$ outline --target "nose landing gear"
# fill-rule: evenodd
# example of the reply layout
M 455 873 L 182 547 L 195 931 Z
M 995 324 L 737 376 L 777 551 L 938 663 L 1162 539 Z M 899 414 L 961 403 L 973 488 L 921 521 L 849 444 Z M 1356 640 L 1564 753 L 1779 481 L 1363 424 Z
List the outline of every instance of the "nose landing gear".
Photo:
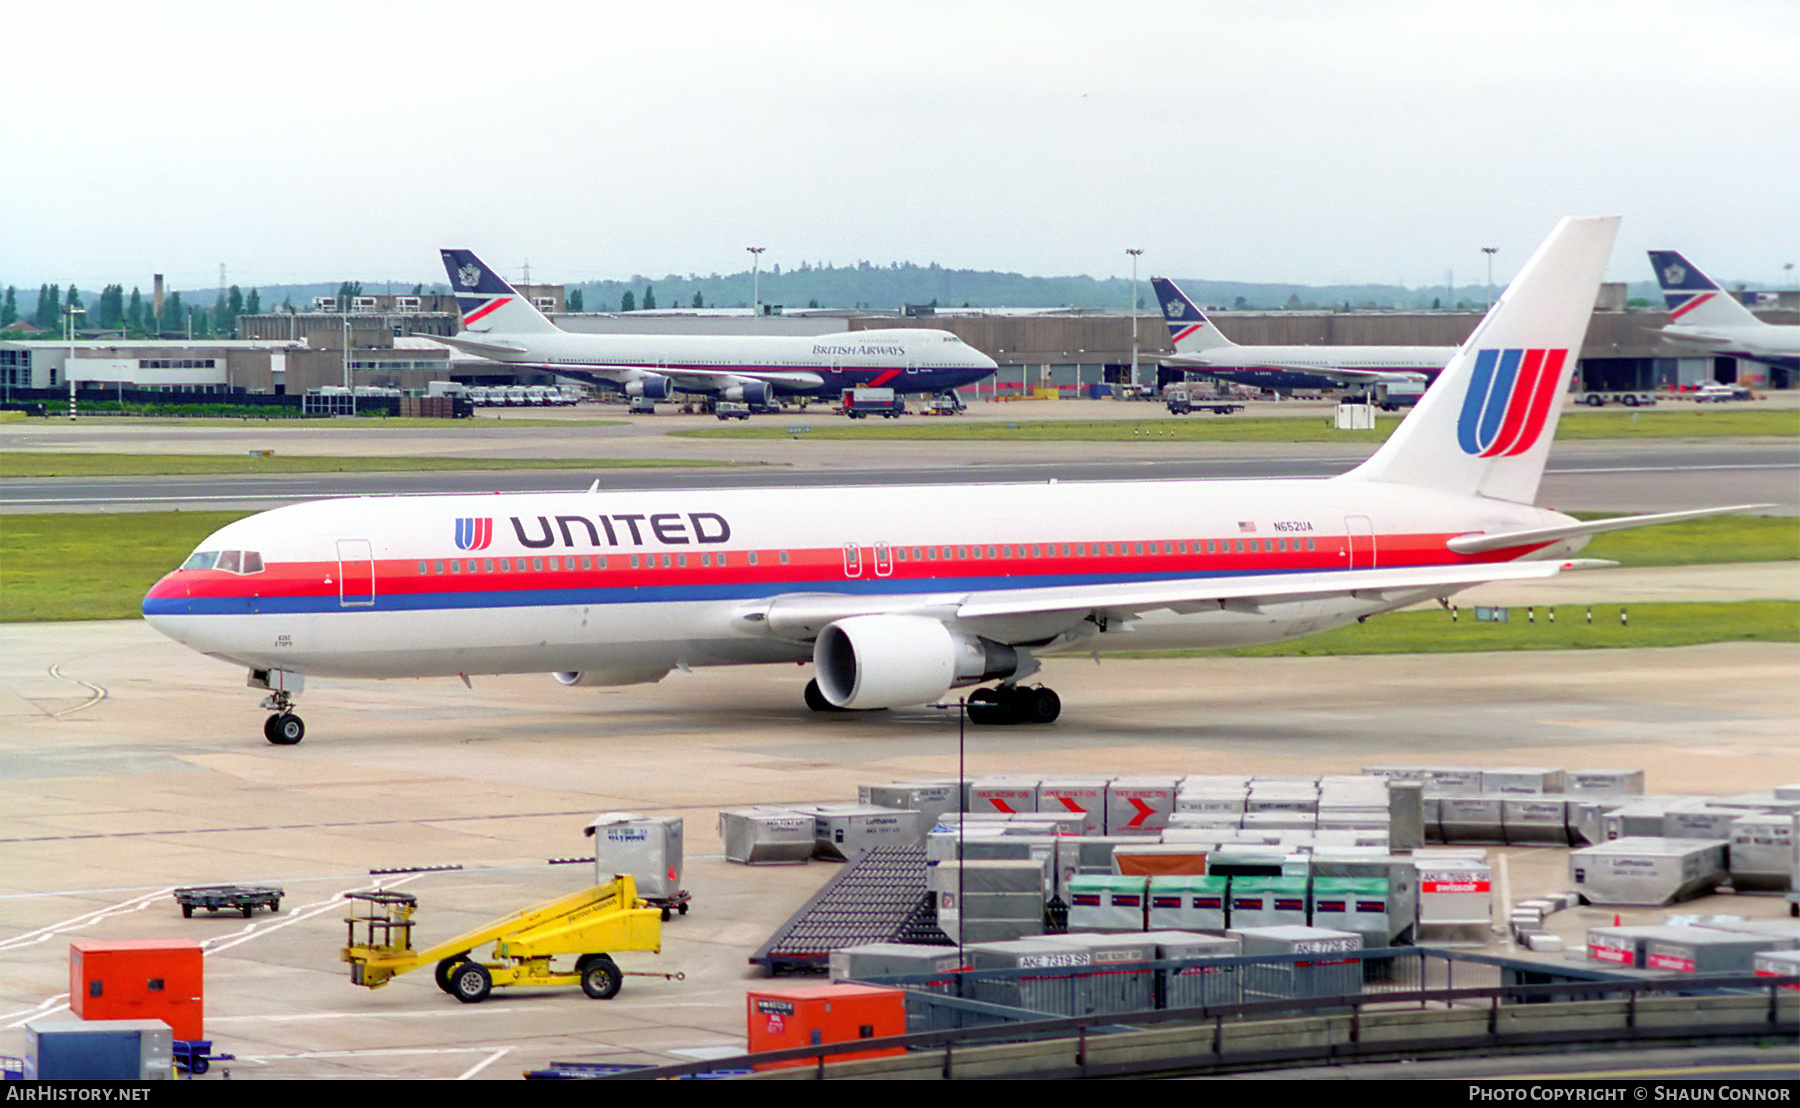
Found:
M 305 727 L 301 718 L 292 712 L 293 700 L 286 692 L 276 691 L 262 701 L 260 707 L 273 710 L 274 714 L 270 715 L 265 722 L 263 732 L 268 742 L 278 745 L 295 745 L 304 738 Z

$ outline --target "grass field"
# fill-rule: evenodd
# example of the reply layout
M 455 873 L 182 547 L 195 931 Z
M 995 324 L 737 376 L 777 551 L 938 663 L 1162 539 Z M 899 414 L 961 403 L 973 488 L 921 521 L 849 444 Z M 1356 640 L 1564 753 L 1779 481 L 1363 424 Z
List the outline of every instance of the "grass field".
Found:
M 1381 415 L 1373 431 L 1338 431 L 1330 418 L 1253 418 L 1239 415 L 1172 417 L 1159 407 L 1145 403 L 1143 419 L 1069 420 L 1032 420 L 1023 411 L 1018 421 L 966 420 L 951 418 L 853 421 L 828 414 L 771 416 L 747 425 L 672 431 L 671 435 L 701 438 L 768 439 L 797 438 L 951 441 L 1065 441 L 1284 442 L 1382 442 L 1400 422 L 1400 415 Z M 1692 437 L 1800 435 L 1800 409 L 1757 409 L 1694 406 L 1667 410 L 1568 411 L 1561 418 L 1556 437 L 1565 440 L 1686 438 Z
M 207 534 L 248 512 L 150 512 L 142 513 L 17 514 L 0 517 L 0 621 L 136 618 L 144 592 L 160 577 L 182 561 Z M 1612 559 L 1633 567 L 1800 559 L 1800 518 L 1721 517 L 1598 537 L 1583 556 Z
M 648 459 L 550 458 L 536 459 L 358 456 L 327 457 L 290 455 L 159 455 L 0 452 L 0 478 L 85 477 L 159 475 L 235 475 L 334 472 L 392 472 L 562 469 L 595 469 L 721 465 L 710 461 L 679 459 Z

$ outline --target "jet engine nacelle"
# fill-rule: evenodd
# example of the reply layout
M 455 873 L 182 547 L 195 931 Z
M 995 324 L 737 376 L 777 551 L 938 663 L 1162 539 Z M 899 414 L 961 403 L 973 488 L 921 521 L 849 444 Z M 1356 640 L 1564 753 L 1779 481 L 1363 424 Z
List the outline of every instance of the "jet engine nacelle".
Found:
M 978 636 L 954 632 L 934 618 L 903 615 L 871 615 L 846 618 L 827 625 L 815 641 L 814 658 L 816 679 L 822 695 L 835 706 L 852 709 L 884 708 L 927 703 L 939 698 L 952 687 L 1014 676 L 1031 664 L 1030 659 L 1007 645 Z
M 578 671 L 557 671 L 552 674 L 561 685 L 573 687 L 606 687 L 658 682 L 670 672 L 669 667 L 638 668 L 611 667 Z
M 665 400 L 671 398 L 674 392 L 672 381 L 666 377 L 652 374 L 639 377 L 627 382 L 623 389 L 628 396 L 648 398 L 654 400 Z
M 773 390 L 767 382 L 751 381 L 721 389 L 721 399 L 741 402 L 757 407 L 768 405 L 773 400 Z

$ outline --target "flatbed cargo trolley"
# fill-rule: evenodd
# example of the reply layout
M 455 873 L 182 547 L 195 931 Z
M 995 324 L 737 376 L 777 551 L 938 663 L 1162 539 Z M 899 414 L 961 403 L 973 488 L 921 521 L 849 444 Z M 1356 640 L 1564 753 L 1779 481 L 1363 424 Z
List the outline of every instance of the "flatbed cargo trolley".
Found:
M 216 913 L 223 909 L 239 911 L 244 918 L 250 918 L 256 908 L 264 907 L 277 914 L 284 890 L 276 887 L 256 887 L 221 885 L 178 888 L 174 890 L 173 896 L 181 905 L 184 918 L 191 918 L 196 908 L 204 908 L 210 913 Z
M 609 954 L 618 951 L 660 951 L 662 909 L 638 899 L 633 877 L 619 874 L 613 881 L 525 909 L 421 950 L 413 949 L 412 934 L 418 899 L 410 894 L 377 890 L 346 893 L 345 898 L 366 906 L 366 911 L 347 917 L 348 943 L 341 952 L 355 984 L 378 989 L 394 976 L 434 963 L 439 988 L 467 1004 L 484 1000 L 494 987 L 579 985 L 590 998 L 609 999 L 619 992 L 625 975 Z M 469 957 L 473 949 L 492 942 L 494 962 L 481 962 Z M 552 966 L 552 957 L 575 955 L 573 968 L 558 970 Z M 654 974 L 679 981 L 682 974 Z

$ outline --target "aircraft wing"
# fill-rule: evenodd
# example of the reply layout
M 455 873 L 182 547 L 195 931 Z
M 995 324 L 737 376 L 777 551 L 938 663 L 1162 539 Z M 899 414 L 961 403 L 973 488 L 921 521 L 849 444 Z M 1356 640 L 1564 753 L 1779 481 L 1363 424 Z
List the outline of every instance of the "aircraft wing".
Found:
M 1147 582 L 985 592 L 960 604 L 955 612 L 959 619 L 1045 614 L 1055 612 L 1093 612 L 1123 619 L 1160 608 L 1187 614 L 1215 609 L 1251 611 L 1270 604 L 1343 596 L 1379 600 L 1419 593 L 1447 592 L 1491 581 L 1551 578 L 1571 564 L 1564 561 L 1541 561 L 1318 572 L 1223 578 L 1197 578 Z
M 460 336 L 426 336 L 435 341 L 475 355 L 486 357 L 520 354 L 526 351 L 525 347 L 518 344 L 477 340 Z
M 1068 627 L 1090 617 L 1119 621 L 1164 608 L 1188 615 L 1213 610 L 1255 612 L 1265 605 L 1343 596 L 1367 600 L 1408 600 L 1419 594 L 1430 596 L 1492 581 L 1542 579 L 1585 564 L 1563 560 L 1279 574 L 1248 577 L 1209 577 L 1068 587 L 1039 587 L 1010 590 L 882 596 L 862 596 L 831 593 L 784 595 L 745 611 L 741 618 L 765 623 L 769 632 L 788 639 L 811 639 L 834 620 L 869 614 L 910 614 L 951 622 L 1066 615 Z

